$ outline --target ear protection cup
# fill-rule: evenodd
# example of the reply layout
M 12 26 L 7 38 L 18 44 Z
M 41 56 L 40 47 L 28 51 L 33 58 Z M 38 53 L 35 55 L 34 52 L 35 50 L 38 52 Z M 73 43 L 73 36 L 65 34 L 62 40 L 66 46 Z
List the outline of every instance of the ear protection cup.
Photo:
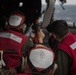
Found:
M 27 26 L 25 25 L 27 24 L 23 24 L 23 34 L 25 31 Z
M 26 28 L 26 24 L 23 24 L 17 27 L 18 32 L 19 31 L 23 33 L 25 32 Z

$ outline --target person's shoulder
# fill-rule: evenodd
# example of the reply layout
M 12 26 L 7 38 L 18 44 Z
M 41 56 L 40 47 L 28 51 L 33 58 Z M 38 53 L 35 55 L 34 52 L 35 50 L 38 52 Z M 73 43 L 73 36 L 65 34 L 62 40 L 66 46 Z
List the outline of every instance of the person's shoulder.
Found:
M 32 42 L 29 38 L 26 42 L 26 44 L 30 45 L 28 46 L 33 46 L 34 45 L 33 40 Z
M 59 49 L 56 55 L 61 58 L 63 57 L 66 58 L 64 57 L 70 58 L 70 56 L 64 51 L 60 49 Z

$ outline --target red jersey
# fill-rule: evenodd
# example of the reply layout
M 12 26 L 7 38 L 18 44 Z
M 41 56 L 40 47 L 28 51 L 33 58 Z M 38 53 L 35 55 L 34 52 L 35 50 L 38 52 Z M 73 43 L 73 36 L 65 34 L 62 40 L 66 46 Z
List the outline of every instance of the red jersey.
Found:
M 6 67 L 9 69 L 13 69 L 19 66 L 19 63 L 22 57 L 22 48 L 26 41 L 27 41 L 28 37 L 21 34 L 21 33 L 10 30 L 6 30 L 8 31 L 0 32 L 0 50 L 8 51 L 6 50 L 10 51 L 13 50 L 11 51 L 16 51 L 19 53 L 17 54 L 4 54 L 4 56 L 3 57 L 6 64 Z
M 70 33 L 69 34 L 69 35 L 65 37 L 65 38 L 61 43 L 58 48 L 59 49 L 60 49 L 64 51 L 72 58 L 73 62 L 71 68 L 70 66 L 70 71 L 72 75 L 76 75 L 76 35 L 74 35 Z

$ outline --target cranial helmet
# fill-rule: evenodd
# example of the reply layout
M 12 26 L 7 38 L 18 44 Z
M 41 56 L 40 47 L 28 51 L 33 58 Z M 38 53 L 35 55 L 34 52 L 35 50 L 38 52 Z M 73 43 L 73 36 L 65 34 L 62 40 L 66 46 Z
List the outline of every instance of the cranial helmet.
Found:
M 18 11 L 13 12 L 10 16 L 8 20 L 8 23 L 11 28 L 14 28 L 18 30 L 20 30 L 23 29 L 24 30 L 23 28 L 25 28 L 26 27 L 26 24 L 23 23 L 25 22 L 25 17 L 24 14 Z M 24 26 L 24 27 L 23 26 Z
M 39 47 L 34 47 L 34 48 L 30 50 L 28 57 L 28 61 L 27 59 L 28 63 L 29 66 L 33 72 L 45 73 L 45 74 L 49 72 L 50 71 L 52 71 L 54 64 L 54 54 L 52 50 L 46 47 L 42 47 L 38 46 Z

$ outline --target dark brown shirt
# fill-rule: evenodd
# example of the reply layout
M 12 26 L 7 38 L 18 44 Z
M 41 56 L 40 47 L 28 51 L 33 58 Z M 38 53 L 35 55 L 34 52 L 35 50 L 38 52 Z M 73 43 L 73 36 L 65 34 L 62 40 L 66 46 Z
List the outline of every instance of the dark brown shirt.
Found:
M 61 50 L 58 50 L 58 52 L 56 56 L 56 63 L 58 64 L 58 68 L 55 73 L 55 75 L 71 75 L 70 72 L 70 67 L 72 63 L 72 60 L 70 56 L 65 52 Z

